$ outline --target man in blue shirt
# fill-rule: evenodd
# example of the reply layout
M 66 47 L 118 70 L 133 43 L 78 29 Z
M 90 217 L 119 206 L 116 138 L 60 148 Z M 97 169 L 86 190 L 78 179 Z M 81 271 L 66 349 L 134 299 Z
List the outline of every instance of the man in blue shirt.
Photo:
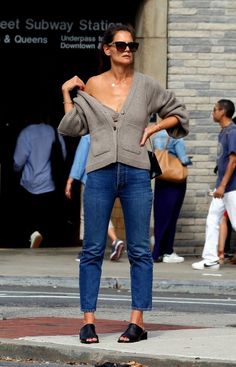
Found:
M 215 188 L 213 192 L 213 198 L 209 210 L 206 223 L 206 233 L 205 242 L 202 255 L 203 260 L 192 264 L 192 268 L 196 270 L 203 270 L 205 269 L 218 270 L 220 267 L 218 252 L 219 230 L 221 220 L 226 209 L 233 229 L 236 230 L 236 148 L 236 126 L 232 119 L 235 112 L 235 107 L 232 101 L 225 99 L 220 99 L 215 105 L 212 113 L 214 122 L 219 123 L 221 130 L 218 137 L 217 158 L 217 178 Z
M 55 217 L 57 201 L 57 194 L 51 171 L 51 154 L 52 144 L 55 140 L 55 131 L 52 126 L 40 120 L 39 123 L 33 123 L 22 129 L 17 139 L 16 145 L 13 158 L 14 166 L 14 170 L 20 174 L 20 186 L 22 207 L 26 216 L 24 223 L 26 235 L 30 235 L 31 248 L 38 248 L 44 238 L 49 239 L 49 235 L 56 226 L 56 217 Z M 64 158 L 66 157 L 66 147 L 62 136 L 58 136 L 60 141 Z M 37 122 L 35 117 L 33 121 Z

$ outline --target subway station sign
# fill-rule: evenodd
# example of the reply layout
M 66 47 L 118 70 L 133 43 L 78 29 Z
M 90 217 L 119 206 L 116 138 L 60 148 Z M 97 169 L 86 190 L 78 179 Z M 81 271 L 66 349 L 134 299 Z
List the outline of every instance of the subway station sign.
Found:
M 103 33 L 110 25 L 114 24 L 114 21 L 112 22 L 107 19 L 97 19 L 79 18 L 45 17 L 9 17 L 0 19 L 0 49 L 34 48 L 65 49 L 76 50 L 80 49 L 93 50 L 98 49 L 101 42 Z

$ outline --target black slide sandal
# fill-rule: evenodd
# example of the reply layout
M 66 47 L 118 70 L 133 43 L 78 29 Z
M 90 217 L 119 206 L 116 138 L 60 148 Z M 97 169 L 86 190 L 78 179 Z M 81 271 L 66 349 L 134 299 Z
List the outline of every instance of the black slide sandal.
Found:
M 99 339 L 97 333 L 96 335 L 95 326 L 94 324 L 85 324 L 80 330 L 80 339 L 81 343 L 90 344 L 95 343 L 99 343 Z M 97 339 L 93 341 L 87 339 Z
M 122 334 L 118 340 L 119 343 L 130 343 L 137 342 L 143 340 L 147 340 L 147 332 L 137 325 L 133 323 L 130 323 L 126 331 Z M 125 337 L 129 340 L 124 340 L 120 339 L 121 337 Z

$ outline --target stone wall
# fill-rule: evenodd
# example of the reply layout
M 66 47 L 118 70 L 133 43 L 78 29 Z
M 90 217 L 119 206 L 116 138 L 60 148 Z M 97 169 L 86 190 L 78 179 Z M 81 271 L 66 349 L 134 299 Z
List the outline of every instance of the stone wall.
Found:
M 190 169 L 186 196 L 178 223 L 176 238 L 176 246 L 182 246 L 185 252 L 192 251 L 197 253 L 201 252 L 205 236 L 205 222 L 211 198 L 206 195 L 209 187 L 214 188 L 215 178 L 214 172 L 218 131 L 220 126 L 212 121 L 211 112 L 216 101 L 222 98 L 230 99 L 236 104 L 236 1 L 195 0 L 169 0 L 168 17 L 168 50 L 167 87 L 174 91 L 178 97 L 185 103 L 190 115 L 190 135 L 185 139 L 189 155 L 193 155 L 193 165 Z

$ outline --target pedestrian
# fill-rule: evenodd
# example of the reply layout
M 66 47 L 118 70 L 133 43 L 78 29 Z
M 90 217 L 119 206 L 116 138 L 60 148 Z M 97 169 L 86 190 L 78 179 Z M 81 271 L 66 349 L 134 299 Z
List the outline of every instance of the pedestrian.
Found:
M 152 255 L 155 262 L 162 261 L 165 263 L 180 263 L 184 261 L 184 257 L 177 255 L 174 251 L 174 242 L 177 222 L 184 199 L 187 185 L 187 178 L 182 182 L 176 183 L 165 180 L 161 180 L 157 178 L 155 179 L 154 196 L 154 246 L 152 250 Z M 165 129 L 152 136 L 152 145 L 154 150 L 158 149 L 162 150 L 167 149 L 169 153 L 179 158 L 182 164 L 186 166 L 192 164 L 191 159 L 186 154 L 186 149 L 184 139 L 174 139 L 169 137 Z
M 20 208 L 24 209 L 24 217 L 18 220 L 22 221 L 21 230 L 30 240 L 30 248 L 38 248 L 42 242 L 49 244 L 53 241 L 56 245 L 59 238 L 58 231 L 60 227 L 60 216 L 58 214 L 60 209 L 55 184 L 52 177 L 51 156 L 52 145 L 56 138 L 55 135 L 56 130 L 51 126 L 45 112 L 36 111 L 29 114 L 26 119 L 28 125 L 22 129 L 17 138 L 13 159 L 14 169 L 18 174 L 20 183 Z M 66 158 L 66 147 L 63 137 L 58 134 L 61 145 L 64 158 Z
M 81 200 L 80 223 L 80 229 L 79 233 L 81 242 L 84 236 L 84 220 L 83 197 L 84 189 L 86 182 L 87 178 L 86 167 L 87 159 L 90 147 L 90 134 L 85 134 L 87 135 L 82 136 L 76 150 L 73 163 L 70 172 L 66 185 L 65 190 L 65 194 L 68 199 L 72 199 L 72 187 L 74 180 L 80 181 L 82 185 L 81 190 Z M 123 241 L 118 238 L 113 224 L 110 218 L 108 229 L 108 235 L 112 242 L 111 247 L 110 261 L 118 261 L 122 255 L 125 246 Z M 80 252 L 75 260 L 80 261 Z
M 220 260 L 218 252 L 219 231 L 221 221 L 225 211 L 226 210 L 233 229 L 236 230 L 236 147 L 236 126 L 232 120 L 232 118 L 235 112 L 235 107 L 233 101 L 226 99 L 221 99 L 214 106 L 212 114 L 214 122 L 219 124 L 221 128 L 218 138 L 217 159 L 217 176 L 215 188 L 212 193 L 213 197 L 209 209 L 206 222 L 206 229 L 205 242 L 202 254 L 202 260 L 192 264 L 192 268 L 196 270 L 201 270 L 205 269 L 218 270 L 220 267 Z
M 65 114 L 60 123 L 59 128 L 60 133 L 73 136 L 83 135 L 89 132 L 91 136 L 91 145 L 86 170 L 88 174 L 84 195 L 85 232 L 80 264 L 80 293 L 81 309 L 84 314 L 84 325 L 80 331 L 80 338 L 82 343 L 95 343 L 99 341 L 95 328 L 95 315 L 104 253 L 106 244 L 107 229 L 115 199 L 119 196 L 124 216 L 128 257 L 130 263 L 132 308 L 128 328 L 119 338 L 117 342 L 126 343 L 135 342 L 148 338 L 144 327 L 143 312 L 152 309 L 152 286 L 153 264 L 149 243 L 150 218 L 152 205 L 152 191 L 150 177 L 150 162 L 145 142 L 152 134 L 163 129 L 167 129 L 170 135 L 176 137 L 185 136 L 188 132 L 188 115 L 183 104 L 178 101 L 172 92 L 166 90 L 153 78 L 144 74 L 134 71 L 134 54 L 138 49 L 139 44 L 135 40 L 134 30 L 130 25 L 116 24 L 106 29 L 101 45 L 101 55 L 105 71 L 88 79 L 86 84 L 76 75 L 62 85 Z M 151 113 L 157 113 L 163 120 L 158 124 L 148 124 Z M 76 88 L 79 90 L 76 98 L 71 99 L 70 92 Z

